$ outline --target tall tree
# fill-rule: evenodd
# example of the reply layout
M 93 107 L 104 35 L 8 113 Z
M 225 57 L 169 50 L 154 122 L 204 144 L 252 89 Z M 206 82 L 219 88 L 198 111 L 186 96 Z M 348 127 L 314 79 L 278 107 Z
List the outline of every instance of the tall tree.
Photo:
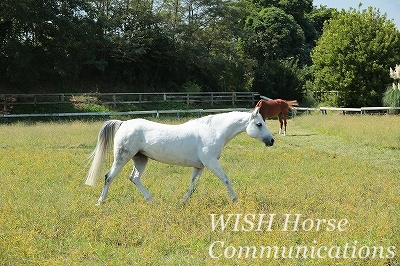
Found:
M 316 31 L 317 36 L 316 40 L 317 39 L 322 35 L 323 30 L 323 26 L 325 22 L 332 18 L 333 14 L 338 11 L 334 8 L 329 8 L 326 6 L 321 5 L 323 6 L 318 7 L 314 7 L 312 11 L 310 12 L 309 16 L 310 18 L 313 22 L 314 27 Z
M 337 105 L 344 106 L 366 106 L 381 105 L 382 94 L 390 80 L 387 72 L 390 67 L 400 60 L 400 34 L 393 22 L 386 19 L 386 15 L 381 15 L 379 10 L 370 7 L 362 11 L 351 9 L 348 11 L 343 10 L 335 14 L 331 20 L 325 25 L 323 33 L 314 50 L 312 56 L 315 81 L 315 88 L 319 90 L 338 90 L 341 94 Z
M 302 69 L 309 61 L 309 50 L 314 44 L 314 33 L 312 20 L 308 15 L 310 8 L 310 0 L 287 1 L 283 0 L 80 0 L 20 0 L 2 0 L 0 6 L 0 83 L 9 82 L 12 87 L 19 86 L 27 91 L 33 86 L 44 84 L 63 89 L 63 84 L 71 82 L 76 85 L 83 81 L 87 84 L 96 84 L 100 79 L 111 85 L 123 83 L 135 91 L 153 90 L 157 91 L 194 90 L 220 91 L 255 90 L 262 92 L 267 89 L 274 92 L 273 96 L 282 97 L 299 93 L 303 85 Z
M 282 9 L 275 7 L 262 8 L 260 12 L 251 14 L 246 21 L 245 28 L 247 31 L 247 35 L 242 41 L 244 49 L 248 55 L 256 60 L 257 64 L 254 70 L 253 90 L 269 95 L 269 97 L 275 97 L 296 98 L 300 99 L 301 95 L 299 92 L 302 87 L 293 70 L 299 67 L 298 63 L 304 50 L 305 38 L 304 33 L 302 29 L 295 20 L 292 15 L 285 13 Z M 284 82 L 288 79 L 295 79 L 297 82 Z
M 287 14 L 281 9 L 275 7 L 263 8 L 259 13 L 250 15 L 247 19 L 245 27 L 249 33 L 244 44 L 246 51 L 260 62 L 267 60 L 283 59 L 299 55 L 304 44 L 304 33 L 292 16 Z
M 1 19 L 0 24 L 4 25 L 3 38 L 1 45 L 0 55 L 1 65 L 4 65 L 3 80 L 18 86 L 27 91 L 31 86 L 48 82 L 54 82 L 60 79 L 77 79 L 83 67 L 87 67 L 93 64 L 97 66 L 96 53 L 101 36 L 96 23 L 93 19 L 90 7 L 85 0 L 62 1 L 52 0 L 41 0 L 35 1 L 23 0 L 19 1 L 5 0 L 1 2 L 0 15 Z

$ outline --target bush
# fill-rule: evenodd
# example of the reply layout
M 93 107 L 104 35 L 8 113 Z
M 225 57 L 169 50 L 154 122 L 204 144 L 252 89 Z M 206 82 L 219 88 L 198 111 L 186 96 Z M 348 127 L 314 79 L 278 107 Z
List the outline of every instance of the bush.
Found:
M 390 77 L 394 79 L 392 86 L 387 87 L 387 88 L 383 96 L 383 104 L 386 106 L 395 108 L 396 107 L 400 107 L 400 81 L 399 83 L 400 77 L 400 65 L 396 65 L 395 71 L 394 69 L 393 71 L 391 67 L 390 70 Z
M 395 108 L 396 107 L 400 107 L 400 85 L 399 88 L 394 88 L 389 86 L 385 92 L 383 98 L 383 104 L 386 106 Z

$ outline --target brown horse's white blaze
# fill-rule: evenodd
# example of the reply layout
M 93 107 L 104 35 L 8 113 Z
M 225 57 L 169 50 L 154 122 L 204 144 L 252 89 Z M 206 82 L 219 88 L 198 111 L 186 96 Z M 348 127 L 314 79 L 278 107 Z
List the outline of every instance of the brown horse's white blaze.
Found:
M 287 120 L 287 116 L 289 108 L 293 110 L 293 106 L 298 106 L 298 102 L 295 100 L 286 101 L 281 99 L 267 100 L 262 99 L 255 105 L 261 109 L 259 111 L 264 120 L 264 121 L 268 118 L 273 117 L 278 115 L 278 118 L 280 123 L 280 127 L 279 134 L 282 134 L 282 129 L 284 124 L 284 126 L 283 135 L 286 136 Z

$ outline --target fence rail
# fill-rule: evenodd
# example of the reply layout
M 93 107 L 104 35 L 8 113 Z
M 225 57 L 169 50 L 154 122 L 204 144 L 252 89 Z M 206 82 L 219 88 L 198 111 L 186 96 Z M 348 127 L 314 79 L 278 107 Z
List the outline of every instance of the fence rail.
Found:
M 60 117 L 78 117 L 115 116 L 122 116 L 145 115 L 152 115 L 159 119 L 161 114 L 176 114 L 177 117 L 180 117 L 180 114 L 191 113 L 200 116 L 204 114 L 224 112 L 235 111 L 249 111 L 253 108 L 223 108 L 221 109 L 199 109 L 177 110 L 161 110 L 139 111 L 115 112 L 92 112 L 60 113 L 53 113 L 31 114 L 0 114 L 0 119 L 1 117 L 5 121 L 9 118 L 43 117 L 51 117 L 55 118 Z M 348 112 L 358 112 L 362 114 L 367 114 L 368 111 L 383 111 L 388 113 L 391 110 L 400 110 L 400 108 L 386 107 L 372 107 L 350 108 L 322 107 L 318 108 L 302 107 L 294 107 L 293 116 L 296 116 L 299 111 L 309 114 L 314 111 L 319 111 L 323 114 L 327 114 L 327 111 L 341 111 L 344 115 Z
M 165 102 L 183 103 L 189 105 L 201 103 L 212 106 L 220 104 L 235 106 L 240 105 L 254 105 L 259 99 L 259 93 L 255 92 L 200 92 L 198 93 L 70 93 L 48 94 L 0 94 L 0 101 L 3 105 L 3 113 L 8 113 L 11 106 L 26 105 L 32 105 L 36 106 L 40 105 L 59 104 L 91 104 L 110 105 L 115 108 L 117 105 L 136 104 L 141 107 L 145 104 L 151 104 Z
M 295 113 L 294 111 L 295 115 L 298 111 L 302 111 L 305 112 L 309 114 L 313 111 L 319 111 L 323 114 L 327 114 L 328 111 L 339 111 L 343 113 L 341 114 L 346 114 L 351 112 L 354 113 L 366 114 L 369 112 L 383 112 L 388 113 L 392 110 L 400 110 L 400 107 L 371 107 L 351 108 L 347 108 L 327 107 L 312 108 L 304 107 L 294 107 Z
M 103 116 L 107 117 L 116 116 L 126 116 L 147 115 L 151 115 L 159 119 L 161 114 L 175 114 L 179 118 L 181 114 L 186 114 L 188 113 L 197 114 L 197 116 L 201 116 L 207 114 L 226 112 L 235 111 L 249 111 L 253 109 L 249 108 L 224 108 L 222 109 L 201 109 L 179 110 L 163 110 L 141 111 L 115 112 L 96 112 L 74 113 L 59 113 L 37 114 L 0 114 L 0 116 L 3 120 L 4 123 L 6 123 L 8 118 L 46 117 L 54 118 L 71 117 L 96 117 Z

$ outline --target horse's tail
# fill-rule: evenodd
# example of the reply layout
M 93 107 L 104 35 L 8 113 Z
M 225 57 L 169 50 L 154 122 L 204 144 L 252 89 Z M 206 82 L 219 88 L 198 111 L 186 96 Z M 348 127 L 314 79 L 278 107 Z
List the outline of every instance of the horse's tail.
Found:
M 105 122 L 99 132 L 97 144 L 93 152 L 90 157 L 93 160 L 86 179 L 85 184 L 90 186 L 94 186 L 97 182 L 101 174 L 102 166 L 103 163 L 108 150 L 111 148 L 114 138 L 116 132 L 120 126 L 124 122 L 119 120 L 110 120 Z
M 297 101 L 298 100 L 291 100 L 286 102 L 288 103 L 290 109 L 293 109 L 293 106 L 298 106 L 299 105 Z

